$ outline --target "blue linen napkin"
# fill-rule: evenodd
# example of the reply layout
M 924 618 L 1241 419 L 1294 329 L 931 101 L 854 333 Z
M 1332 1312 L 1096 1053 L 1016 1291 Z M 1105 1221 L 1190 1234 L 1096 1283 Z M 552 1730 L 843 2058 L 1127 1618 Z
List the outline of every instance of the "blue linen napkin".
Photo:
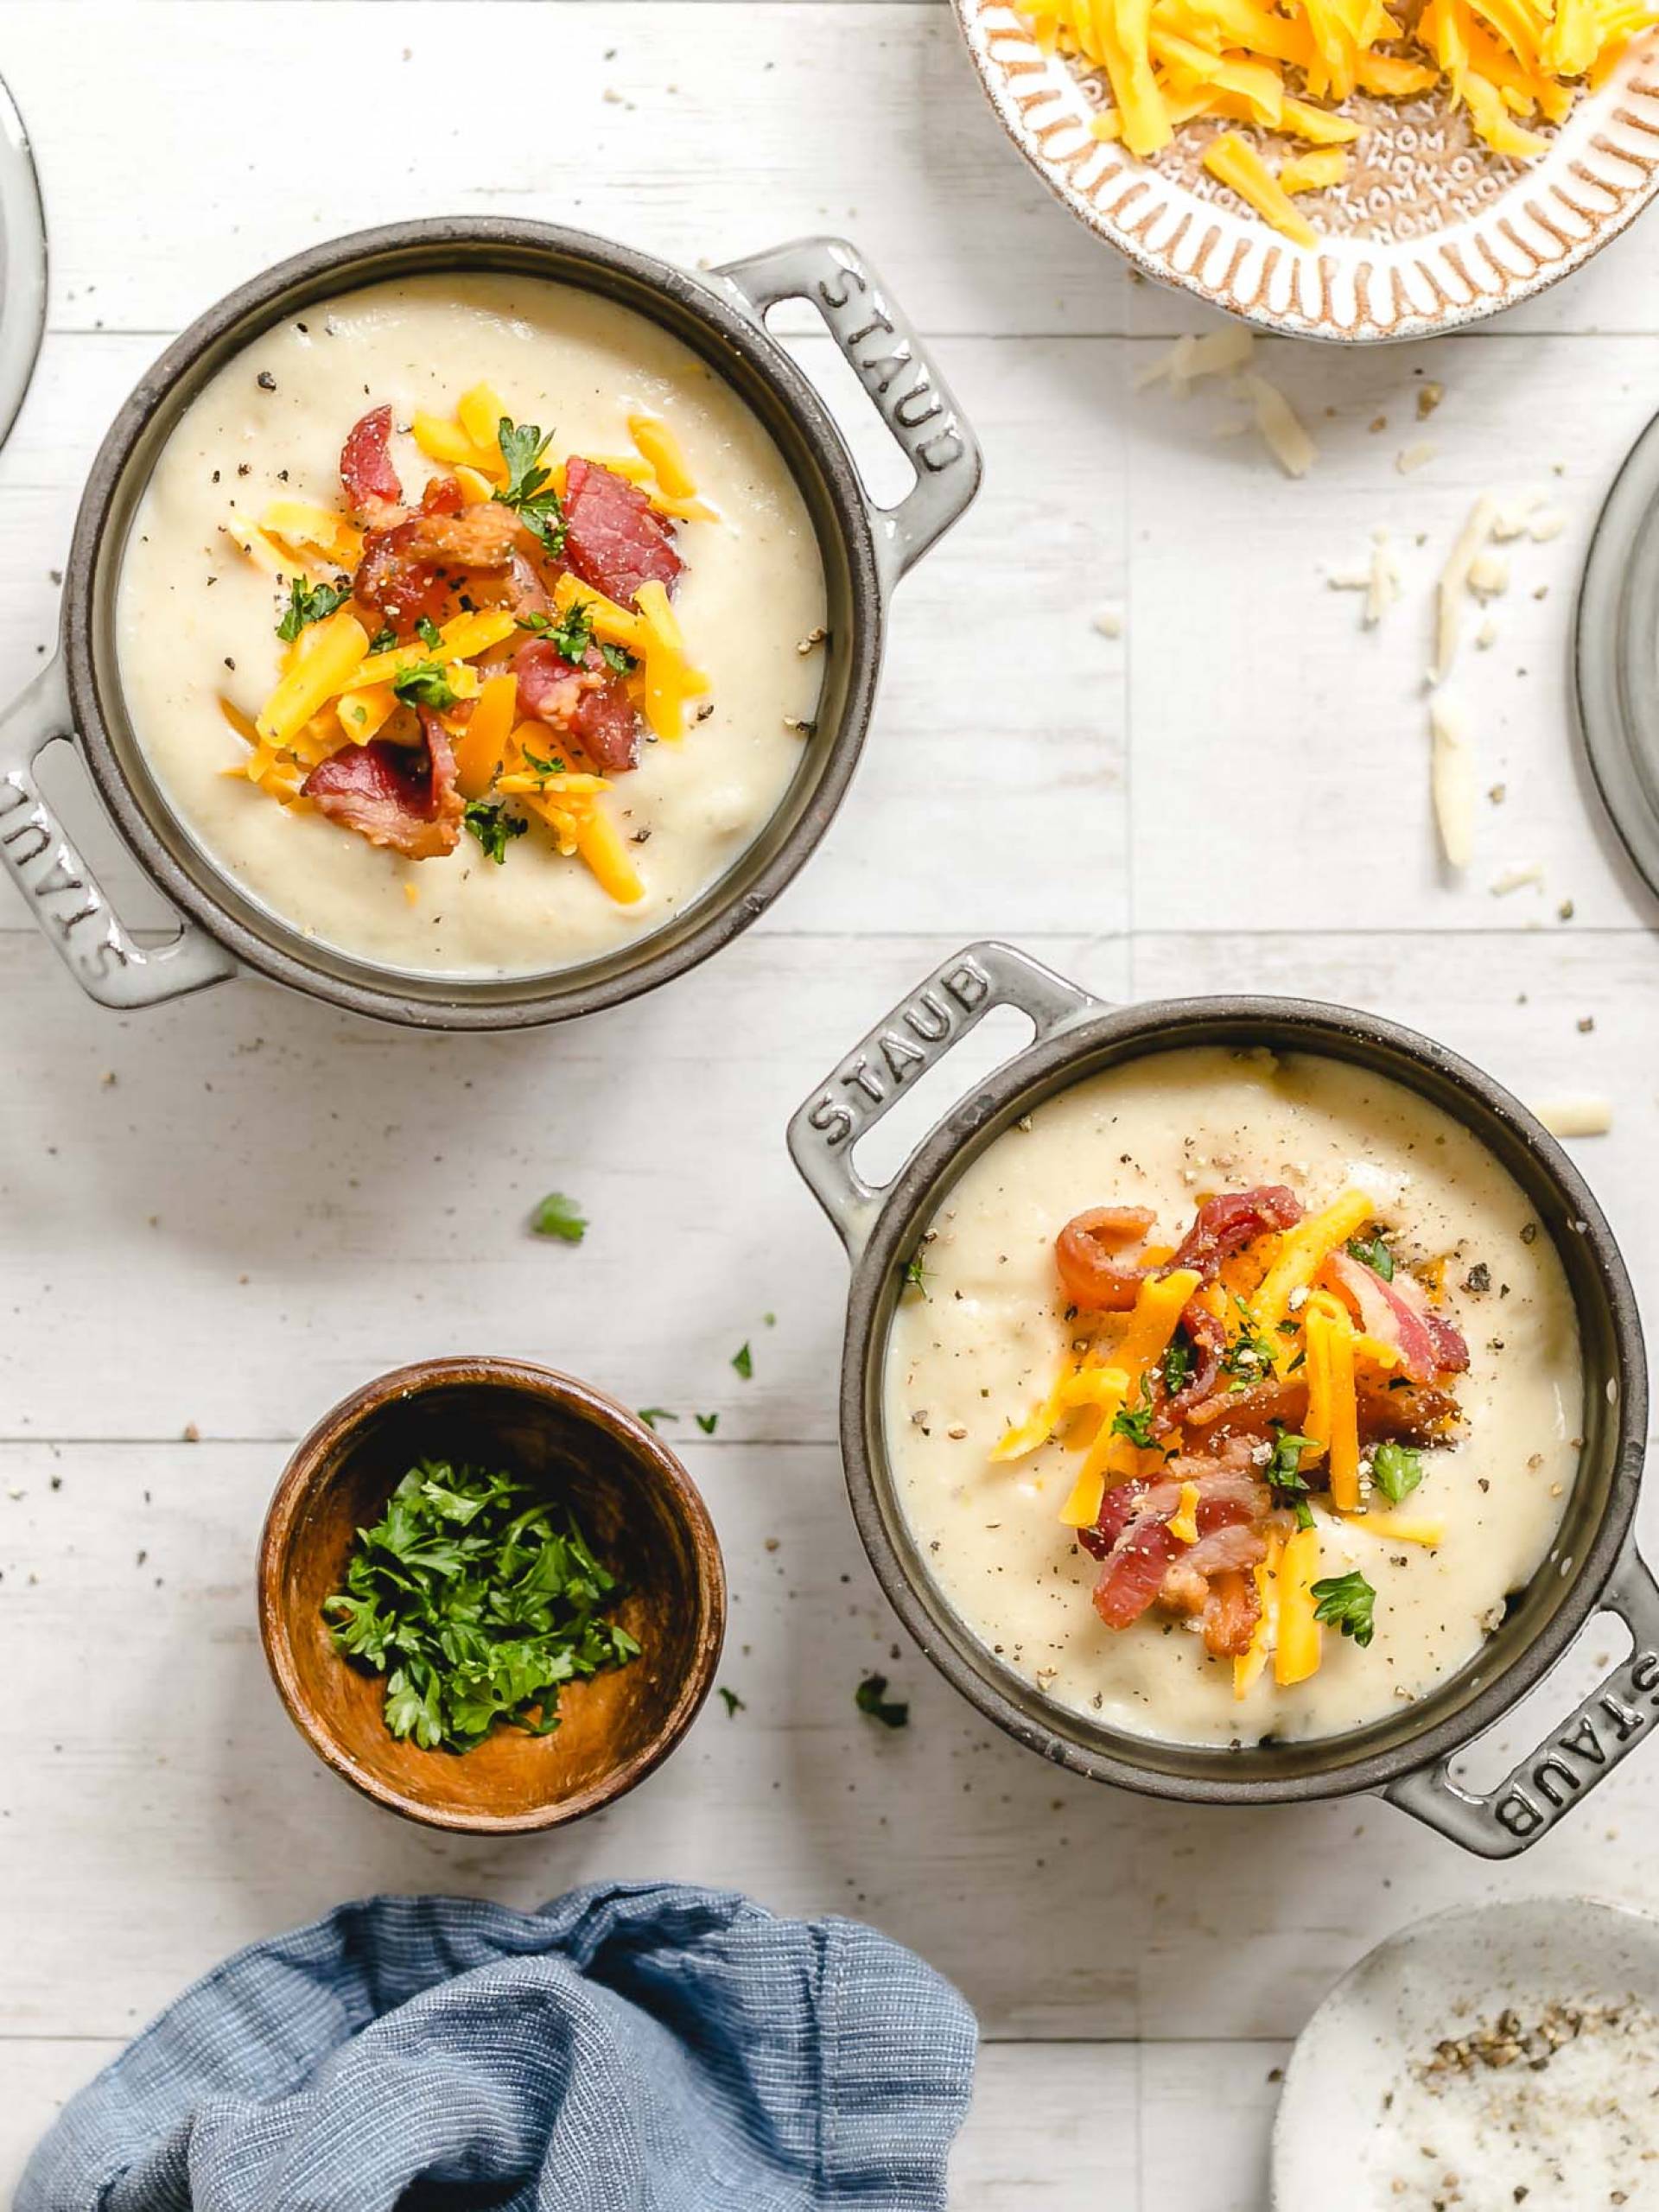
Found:
M 947 2152 L 970 2096 L 976 2026 L 961 1995 L 913 1955 L 856 1922 L 780 1920 L 735 1894 L 671 1885 L 618 1884 L 582 1887 L 531 1914 L 454 1897 L 383 1897 L 343 1905 L 309 1926 L 240 1951 L 192 1986 L 67 2106 L 27 2166 L 16 2212 L 806 2212 L 831 2205 L 941 2212 Z

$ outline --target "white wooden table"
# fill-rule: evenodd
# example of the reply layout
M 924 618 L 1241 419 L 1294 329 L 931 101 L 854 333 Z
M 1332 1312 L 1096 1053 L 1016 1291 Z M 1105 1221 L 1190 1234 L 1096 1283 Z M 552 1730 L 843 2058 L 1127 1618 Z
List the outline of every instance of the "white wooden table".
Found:
M 1048 200 L 995 129 L 939 0 L 7 0 L 0 62 L 34 134 L 52 229 L 52 326 L 34 389 L 0 464 L 0 685 L 17 688 L 48 646 L 79 485 L 113 407 L 166 339 L 231 284 L 315 239 L 391 217 L 471 207 L 579 223 L 693 264 L 822 229 L 854 237 L 934 341 L 988 455 L 978 506 L 903 589 L 867 765 L 827 846 L 764 925 L 652 1000 L 558 1033 L 466 1041 L 373 1029 L 251 982 L 126 1020 L 86 1004 L 8 893 L 0 906 L 0 2183 L 72 2090 L 195 1973 L 240 1942 L 376 1888 L 451 1888 L 526 1904 L 598 1875 L 730 1882 L 781 1910 L 862 1913 L 954 1976 L 978 2009 L 986 2044 L 954 2194 L 975 2212 L 1179 2204 L 1187 2212 L 1261 2212 L 1274 2067 L 1323 1988 L 1382 1933 L 1458 1898 L 1578 1887 L 1646 1902 L 1659 1758 L 1638 1758 L 1527 1860 L 1493 1871 L 1367 1800 L 1233 1817 L 1161 1807 L 1057 1775 L 980 1723 L 897 1637 L 846 1514 L 832 1426 L 843 1270 L 782 1148 L 786 1112 L 863 1026 L 943 953 L 976 933 L 1006 934 L 1107 995 L 1252 986 L 1352 1000 L 1435 1032 L 1528 1095 L 1600 1089 L 1615 1100 L 1614 1133 L 1579 1148 L 1658 1313 L 1654 906 L 1605 834 L 1569 738 L 1565 671 L 1570 602 L 1589 527 L 1616 462 L 1659 402 L 1659 216 L 1527 309 L 1459 340 L 1377 352 L 1262 348 L 1324 449 L 1311 476 L 1290 485 L 1252 438 L 1217 438 L 1227 394 L 1135 393 L 1135 372 L 1198 316 L 1141 283 Z M 731 1719 L 715 1701 L 671 1765 L 620 1808 L 557 1840 L 480 1846 L 423 1834 L 362 1804 L 316 1764 L 283 1718 L 258 1654 L 250 1584 L 259 1519 L 290 1440 L 349 1385 L 410 1357 L 467 1348 L 539 1356 L 686 1419 L 669 1432 L 712 1502 L 732 1572 Z M 1567 518 L 1553 543 L 1519 545 L 1495 645 L 1459 670 L 1486 786 L 1476 864 L 1460 883 L 1437 868 L 1427 811 L 1423 692 L 1430 582 L 1475 496 L 1537 483 Z M 1402 548 L 1408 594 L 1375 633 L 1325 575 L 1359 564 L 1381 524 Z M 525 1209 L 550 1186 L 578 1194 L 594 1224 L 580 1249 L 525 1235 Z M 912 1703 L 912 1726 L 890 1735 L 854 1713 L 854 1685 L 879 1664 Z M 134 919 L 156 918 L 108 832 L 87 835 Z M 832 349 L 804 331 L 799 353 L 841 394 Z M 1544 884 L 1496 898 L 1493 879 L 1537 862 Z M 1438 457 L 1403 477 L 1395 454 L 1424 438 Z M 1446 397 L 1420 427 L 1414 395 L 1431 378 Z M 1577 1672 L 1617 1645 L 1591 1635 Z

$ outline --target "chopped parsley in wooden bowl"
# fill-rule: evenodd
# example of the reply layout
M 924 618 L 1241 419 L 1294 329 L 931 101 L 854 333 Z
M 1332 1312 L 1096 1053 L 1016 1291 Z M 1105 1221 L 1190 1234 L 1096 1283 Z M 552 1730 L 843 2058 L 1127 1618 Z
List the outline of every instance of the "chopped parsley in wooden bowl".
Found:
M 324 1417 L 291 1458 L 267 1516 L 259 1564 L 260 1622 L 269 1664 L 290 1717 L 326 1763 L 378 1802 L 427 1824 L 485 1834 L 550 1827 L 613 1802 L 675 1746 L 709 1692 L 724 1631 L 725 1580 L 719 1547 L 702 1499 L 670 1449 L 639 1418 L 583 1383 L 524 1362 L 468 1357 L 422 1363 L 370 1382 Z

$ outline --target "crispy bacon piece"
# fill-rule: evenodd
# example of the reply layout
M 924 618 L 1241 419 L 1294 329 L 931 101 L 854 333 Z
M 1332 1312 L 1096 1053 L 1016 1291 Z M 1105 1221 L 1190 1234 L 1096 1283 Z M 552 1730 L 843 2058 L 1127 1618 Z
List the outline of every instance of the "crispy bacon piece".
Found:
M 390 454 L 389 442 L 393 410 L 387 404 L 370 410 L 353 425 L 342 448 L 339 470 L 348 505 L 355 515 L 371 514 L 379 505 L 402 505 L 404 491 Z
M 1241 1390 L 1218 1390 L 1186 1409 L 1183 1417 L 1185 1437 L 1192 1449 L 1199 1452 L 1224 1450 L 1232 1440 L 1268 1439 L 1278 1427 L 1299 1429 L 1306 1414 L 1305 1376 L 1298 1371 Z M 1362 1447 L 1383 1440 L 1422 1445 L 1442 1440 L 1459 1415 L 1455 1395 L 1439 1384 L 1386 1376 L 1366 1370 L 1356 1377 L 1357 1428 Z
M 1196 1268 L 1205 1281 L 1211 1281 L 1224 1260 L 1267 1232 L 1288 1229 L 1301 1219 L 1304 1209 L 1287 1186 L 1264 1185 L 1237 1192 L 1223 1193 L 1205 1201 L 1198 1211 L 1192 1225 L 1168 1263 L 1171 1268 Z
M 1349 1252 L 1334 1254 L 1325 1263 L 1327 1274 L 1357 1306 L 1363 1331 L 1399 1350 L 1407 1374 L 1415 1380 L 1427 1382 L 1440 1371 L 1459 1372 L 1468 1368 L 1468 1346 L 1454 1325 L 1433 1311 L 1421 1284 L 1402 1274 L 1387 1282 Z
M 1273 1523 L 1270 1492 L 1253 1474 L 1248 1446 L 1236 1446 L 1222 1461 L 1179 1457 L 1170 1463 L 1169 1475 L 1155 1482 L 1135 1481 L 1108 1491 L 1095 1527 L 1079 1534 L 1084 1546 L 1103 1562 L 1094 1595 L 1096 1611 L 1109 1627 L 1121 1630 L 1141 1617 L 1154 1602 L 1201 1619 L 1206 1646 L 1215 1656 L 1230 1656 L 1245 1648 L 1256 1618 L 1254 1580 L 1248 1571 L 1266 1554 L 1266 1529 Z M 1187 1545 L 1168 1529 L 1185 1480 L 1196 1484 L 1198 1542 Z
M 419 749 L 402 747 L 378 738 L 362 746 L 348 744 L 313 769 L 302 789 L 324 815 L 363 836 L 372 845 L 390 848 L 418 861 L 453 851 L 459 837 L 465 807 L 455 785 L 455 764 L 448 736 L 437 716 L 423 709 L 420 717 L 425 742 Z
M 568 461 L 563 509 L 565 522 L 564 557 L 579 579 L 622 606 L 632 607 L 639 586 L 655 580 L 671 589 L 683 565 L 672 543 L 671 525 L 652 508 L 645 494 L 614 472 L 575 455 Z
M 1154 1433 L 1163 1434 L 1180 1424 L 1193 1408 L 1203 1402 L 1215 1390 L 1227 1341 L 1225 1324 L 1195 1295 L 1182 1311 L 1180 1326 L 1193 1352 L 1193 1366 L 1187 1381 L 1178 1392 L 1164 1395 L 1153 1420 Z
M 449 609 L 453 595 L 466 572 L 510 568 L 520 528 L 513 511 L 494 501 L 464 508 L 454 478 L 435 478 L 428 485 L 420 511 L 385 527 L 372 529 L 365 537 L 363 555 L 353 580 L 353 596 L 403 635 L 412 632 L 422 619 L 436 621 Z
M 1065 1226 L 1057 1242 L 1057 1260 L 1063 1287 L 1070 1303 L 1090 1310 L 1122 1311 L 1134 1305 L 1141 1286 L 1155 1270 L 1124 1262 L 1115 1255 L 1151 1230 L 1155 1217 L 1144 1208 L 1103 1207 L 1080 1213 Z M 1217 1196 L 1201 1205 L 1185 1238 L 1159 1274 L 1177 1268 L 1195 1268 L 1205 1282 L 1213 1279 L 1224 1260 L 1263 1234 L 1291 1227 L 1303 1215 L 1301 1205 L 1287 1187 L 1268 1185 Z
M 639 735 L 638 718 L 621 677 L 609 670 L 598 651 L 590 645 L 580 668 L 565 659 L 550 639 L 537 637 L 521 645 L 513 662 L 518 682 L 518 707 L 520 715 L 541 721 L 577 746 L 595 768 L 607 774 L 626 772 L 636 765 Z
M 1062 1288 L 1070 1304 L 1089 1310 L 1125 1311 L 1133 1306 L 1148 1268 L 1124 1264 L 1116 1255 L 1128 1245 L 1142 1241 L 1156 1218 L 1151 1210 L 1134 1207 L 1101 1207 L 1080 1212 L 1065 1225 L 1056 1241 L 1056 1260 Z

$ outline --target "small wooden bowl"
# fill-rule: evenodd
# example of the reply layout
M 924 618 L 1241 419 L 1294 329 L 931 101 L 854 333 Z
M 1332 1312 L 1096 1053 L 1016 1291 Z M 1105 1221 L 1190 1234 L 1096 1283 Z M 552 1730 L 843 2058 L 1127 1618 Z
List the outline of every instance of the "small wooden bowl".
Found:
M 267 1661 L 289 1716 L 318 1754 L 355 1788 L 406 1818 L 449 1830 L 490 1835 L 547 1829 L 575 1820 L 623 1796 L 662 1761 L 683 1735 L 709 1692 L 725 1633 L 726 1583 L 721 1549 L 702 1497 L 673 1453 L 634 1415 L 582 1382 L 535 1365 L 505 1359 L 460 1357 L 423 1362 L 377 1378 L 337 1405 L 296 1448 L 276 1491 L 264 1529 L 258 1566 L 260 1625 Z M 357 1530 L 375 1522 L 402 1474 L 423 1457 L 507 1468 L 570 1506 L 596 1554 L 629 1592 L 615 1615 L 643 1647 L 632 1663 L 563 1690 L 560 1727 L 544 1738 L 505 1726 L 467 1754 L 424 1750 L 391 1737 L 383 1720 L 384 1681 L 337 1654 L 321 1608 L 342 1585 Z

